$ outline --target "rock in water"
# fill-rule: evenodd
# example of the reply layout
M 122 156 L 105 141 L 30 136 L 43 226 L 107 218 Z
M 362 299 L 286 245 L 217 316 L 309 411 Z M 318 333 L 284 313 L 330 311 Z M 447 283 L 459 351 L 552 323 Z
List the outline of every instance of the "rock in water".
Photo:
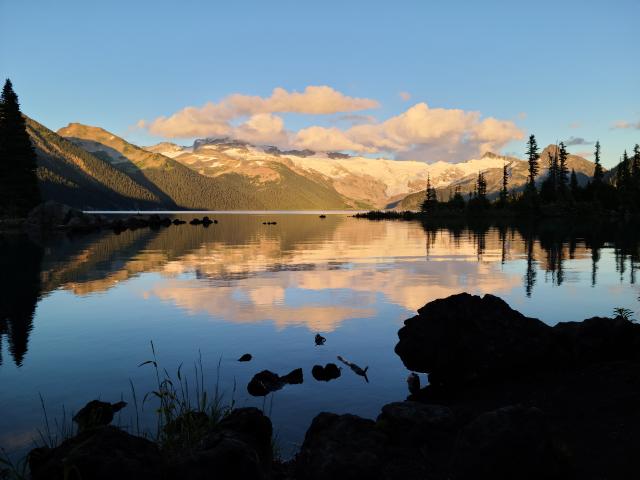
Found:
M 327 339 L 319 334 L 316 334 L 315 337 L 315 345 L 318 346 L 324 345 Z
M 252 360 L 252 355 L 248 353 L 244 353 L 238 360 L 240 362 L 248 362 Z
M 78 431 L 81 432 L 87 429 L 109 425 L 113 419 L 115 413 L 119 411 L 127 405 L 127 403 L 122 401 L 113 404 L 96 400 L 94 400 L 89 402 L 80 410 L 74 415 L 73 420 L 78 426 Z
M 302 368 L 297 368 L 282 377 L 281 376 L 281 380 L 288 384 L 303 384 L 303 373 Z
M 247 386 L 247 392 L 253 396 L 265 396 L 275 391 L 279 390 L 288 384 L 299 384 L 303 383 L 303 373 L 301 368 L 298 368 L 281 377 L 281 376 L 268 370 L 264 370 L 256 374 L 251 380 Z
M 481 298 L 464 293 L 431 302 L 418 310 L 419 315 L 407 320 L 398 333 L 400 341 L 394 349 L 409 370 L 429 373 L 429 382 L 433 385 L 461 383 L 521 375 L 532 368 L 539 368 L 553 361 L 555 350 L 551 328 L 539 320 L 527 317 L 512 309 L 500 298 L 488 294 Z
M 316 380 L 328 382 L 328 381 L 339 378 L 341 376 L 341 372 L 339 368 L 335 363 L 329 363 L 325 366 L 319 365 L 315 365 L 312 369 L 312 375 Z

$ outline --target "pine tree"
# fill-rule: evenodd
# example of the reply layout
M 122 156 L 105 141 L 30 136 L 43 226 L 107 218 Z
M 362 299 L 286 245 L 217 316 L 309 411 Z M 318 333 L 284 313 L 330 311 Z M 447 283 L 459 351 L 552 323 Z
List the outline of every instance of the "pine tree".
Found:
M 640 145 L 636 143 L 633 150 L 634 154 L 632 158 L 631 175 L 636 189 L 640 187 Z
M 538 148 L 536 140 L 534 135 L 532 134 L 529 138 L 527 145 L 527 149 L 526 154 L 528 158 L 529 167 L 529 171 L 528 182 L 530 187 L 535 191 L 535 179 L 538 173 L 539 169 L 538 163 L 539 157 Z
M 602 183 L 602 181 L 604 174 L 600 161 L 601 161 L 600 156 L 601 149 L 600 142 L 596 140 L 595 149 L 595 165 L 593 177 L 594 184 L 598 185 Z
M 435 189 L 432 185 L 430 181 L 430 176 L 429 174 L 427 180 L 426 193 L 425 198 L 421 206 L 421 210 L 424 212 L 429 212 L 433 210 L 437 203 L 437 197 Z
M 18 98 L 13 89 L 11 81 L 7 78 L 0 97 L 0 212 L 9 215 L 24 215 L 41 201 L 36 172 L 37 166 L 37 158 L 26 128 L 25 120 L 21 113 Z
M 486 195 L 487 191 L 487 185 L 485 177 L 483 172 L 479 172 L 478 175 L 477 183 L 476 187 L 477 191 L 477 197 L 479 201 L 483 204 L 487 201 Z
M 507 203 L 508 193 L 508 183 L 509 175 L 508 164 L 504 163 L 503 168 L 502 187 L 500 191 L 500 204 L 505 207 Z
M 618 166 L 617 173 L 617 185 L 619 189 L 626 189 L 629 185 L 630 175 L 629 162 L 629 158 L 626 149 L 623 154 L 622 160 Z
M 566 188 L 569 181 L 569 172 L 567 163 L 568 161 L 568 153 L 565 145 L 562 141 L 559 146 L 558 175 L 557 179 L 558 181 L 558 187 L 561 193 L 566 193 Z

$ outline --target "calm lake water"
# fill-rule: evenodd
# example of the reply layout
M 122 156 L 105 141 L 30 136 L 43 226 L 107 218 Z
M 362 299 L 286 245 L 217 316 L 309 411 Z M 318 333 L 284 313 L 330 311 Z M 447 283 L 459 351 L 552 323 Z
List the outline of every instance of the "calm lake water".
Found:
M 461 292 L 498 294 L 517 310 L 551 324 L 599 315 L 610 315 L 614 307 L 626 307 L 640 314 L 636 271 L 640 265 L 637 228 L 628 226 L 570 226 L 565 223 L 535 226 L 447 225 L 426 227 L 417 222 L 371 221 L 340 215 L 254 215 L 230 214 L 215 216 L 220 222 L 207 228 L 188 225 L 60 238 L 34 243 L 22 237 L 0 235 L 0 446 L 11 452 L 25 452 L 44 423 L 39 393 L 44 400 L 50 422 L 62 420 L 62 407 L 73 412 L 93 398 L 131 401 L 130 379 L 141 397 L 155 386 L 151 368 L 137 365 L 151 357 L 150 341 L 154 342 L 161 365 L 173 373 L 182 362 L 187 372 L 201 353 L 207 384 L 213 387 L 219 362 L 219 385 L 235 406 L 258 406 L 270 414 L 284 456 L 296 451 L 311 420 L 321 410 L 375 417 L 384 403 L 405 398 L 407 372 L 393 350 L 402 322 L 428 301 Z M 286 387 L 264 399 L 248 395 L 246 386 L 252 375 L 266 368 L 282 375 L 299 366 L 304 370 L 304 384 Z M 337 354 L 369 370 L 369 384 L 344 367 L 340 378 L 327 384 L 312 379 L 311 366 L 336 361 Z M 122 425 L 133 425 L 135 414 L 130 404 L 117 421 Z M 153 418 L 150 405 L 142 414 L 142 422 L 151 429 Z M 325 346 L 313 345 L 316 331 L 328 338 Z M 251 352 L 254 361 L 239 364 L 237 357 Z M 263 221 L 277 221 L 277 225 L 262 225 Z

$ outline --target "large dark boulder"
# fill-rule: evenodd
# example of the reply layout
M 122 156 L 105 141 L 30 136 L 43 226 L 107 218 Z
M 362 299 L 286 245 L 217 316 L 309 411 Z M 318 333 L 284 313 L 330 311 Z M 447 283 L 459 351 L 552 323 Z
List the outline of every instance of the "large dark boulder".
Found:
M 519 375 L 533 367 L 538 368 L 548 363 L 550 359 L 555 357 L 555 349 L 551 328 L 539 320 L 527 317 L 512 309 L 500 298 L 488 294 L 483 297 L 463 293 L 431 302 L 418 310 L 419 315 L 407 320 L 398 333 L 399 342 L 394 349 L 409 370 L 429 373 L 430 383 L 434 385 L 464 383 Z
M 567 478 L 566 460 L 555 445 L 541 410 L 531 407 L 509 406 L 482 414 L 460 431 L 454 454 L 452 477 L 458 480 L 489 478 L 497 480 L 527 479 L 536 480 Z
M 386 437 L 376 429 L 374 421 L 351 415 L 338 415 L 330 413 L 321 413 L 316 416 L 307 432 L 296 462 L 296 478 L 312 480 L 328 479 L 339 480 L 374 479 L 381 478 L 381 470 L 384 464 L 383 460 Z
M 451 409 L 445 406 L 425 404 L 412 401 L 396 402 L 385 405 L 377 419 L 377 427 L 386 434 L 391 442 L 397 445 L 406 444 L 414 447 L 421 444 L 429 444 L 433 446 L 439 446 L 443 443 L 447 443 L 454 437 L 455 417 Z
M 128 480 L 156 480 L 165 478 L 165 469 L 163 459 L 157 446 L 149 440 L 131 435 L 118 428 L 110 426 L 87 430 L 64 442 L 56 448 L 36 448 L 29 454 L 28 461 L 33 480 L 111 480 L 115 479 Z
M 580 365 L 593 362 L 623 360 L 640 360 L 640 326 L 620 317 L 614 318 L 593 317 L 580 322 L 567 322 L 559 323 L 552 328 L 561 349 L 566 352 L 568 360 L 574 364 Z
M 178 456 L 172 461 L 170 470 L 172 478 L 183 478 L 191 480 L 206 480 L 213 478 L 224 480 L 247 479 L 259 479 L 268 478 L 272 467 L 272 450 L 271 446 L 272 432 L 272 425 L 270 420 L 259 410 L 255 408 L 243 408 L 234 410 L 227 416 L 205 437 L 197 448 Z

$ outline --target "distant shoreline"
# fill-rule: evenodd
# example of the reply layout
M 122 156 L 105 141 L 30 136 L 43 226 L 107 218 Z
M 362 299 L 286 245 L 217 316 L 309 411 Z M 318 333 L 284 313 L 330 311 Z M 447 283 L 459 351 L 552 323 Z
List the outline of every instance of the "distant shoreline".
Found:
M 178 211 L 169 210 L 83 210 L 83 214 L 99 214 L 104 215 L 111 214 L 134 215 L 138 214 L 143 215 L 157 214 L 172 215 L 210 214 L 233 214 L 256 215 L 294 214 L 303 215 L 316 215 L 320 214 L 331 215 L 351 215 L 366 214 L 370 210 L 176 210 Z

